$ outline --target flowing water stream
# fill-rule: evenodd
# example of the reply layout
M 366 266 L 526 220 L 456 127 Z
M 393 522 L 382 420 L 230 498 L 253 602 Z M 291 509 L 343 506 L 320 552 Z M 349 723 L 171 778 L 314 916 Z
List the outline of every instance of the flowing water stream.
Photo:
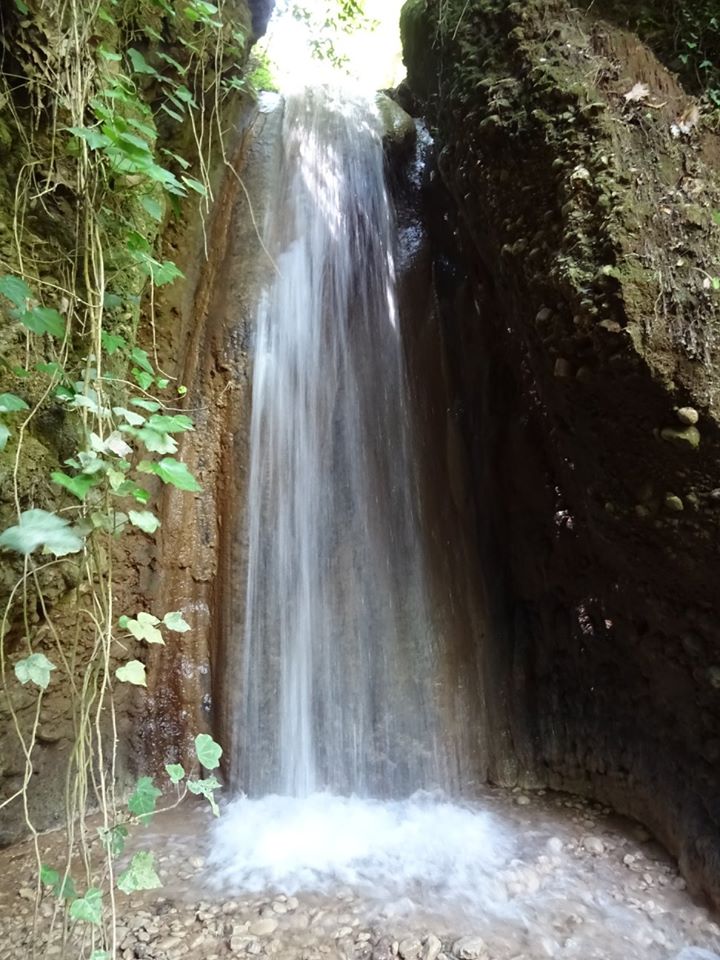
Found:
M 277 792 L 301 798 L 321 789 L 372 797 L 403 797 L 417 789 L 452 788 L 457 776 L 446 759 L 453 756 L 438 683 L 440 671 L 430 623 L 403 349 L 396 298 L 393 215 L 387 194 L 379 119 L 365 106 L 346 99 L 340 107 L 318 92 L 289 99 L 285 105 L 282 171 L 266 222 L 266 242 L 279 268 L 259 305 L 254 360 L 248 503 L 249 536 L 243 670 L 238 692 L 237 784 L 252 797 Z

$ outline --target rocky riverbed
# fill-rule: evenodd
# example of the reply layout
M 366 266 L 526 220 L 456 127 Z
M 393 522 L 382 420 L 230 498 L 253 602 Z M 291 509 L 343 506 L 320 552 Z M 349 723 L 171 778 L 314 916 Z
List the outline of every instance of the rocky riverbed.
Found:
M 343 882 L 348 872 L 325 862 L 325 874 L 316 869 L 310 890 L 301 888 L 297 861 L 287 870 L 285 881 L 265 890 L 241 889 L 258 882 L 239 861 L 235 881 L 232 874 L 233 843 L 222 820 L 212 833 L 202 814 L 187 808 L 160 818 L 135 841 L 138 848 L 155 850 L 163 889 L 127 896 L 118 892 L 117 955 L 124 960 L 175 960 L 181 958 L 276 957 L 288 960 L 533 960 L 550 957 L 574 960 L 720 960 L 720 928 L 708 911 L 689 896 L 673 862 L 642 828 L 613 816 L 608 810 L 571 797 L 517 792 L 512 794 L 488 793 L 480 807 L 437 807 L 437 830 L 453 858 L 462 860 L 462 851 L 442 825 L 455 811 L 491 817 L 485 823 L 513 841 L 488 851 L 487 870 L 468 863 L 456 876 L 464 876 L 469 888 L 464 891 L 434 875 L 392 883 L 393 865 L 373 866 L 371 852 L 352 887 Z M 63 946 L 58 924 L 53 940 L 47 944 L 47 932 L 55 906 L 52 900 L 41 900 L 33 935 L 35 866 L 31 845 L 26 843 L 0 852 L 0 959 L 25 957 L 34 938 L 37 956 L 76 958 L 78 927 Z M 58 833 L 40 837 L 43 858 L 56 855 L 62 839 Z M 410 876 L 402 853 L 391 847 L 396 877 Z M 423 837 L 406 859 L 417 858 Z M 224 850 L 217 850 L 220 836 L 226 837 Z M 327 819 L 327 833 L 332 840 L 333 824 Z M 342 878 L 333 883 L 333 868 Z M 226 812 L 226 825 L 235 823 Z M 374 838 L 366 837 L 370 852 Z

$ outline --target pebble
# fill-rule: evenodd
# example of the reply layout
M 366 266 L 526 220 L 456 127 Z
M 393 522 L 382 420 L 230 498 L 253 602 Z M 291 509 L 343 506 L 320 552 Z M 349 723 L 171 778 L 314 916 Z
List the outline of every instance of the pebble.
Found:
M 676 410 L 677 417 L 680 423 L 689 426 L 693 426 L 697 424 L 699 419 L 699 414 L 697 410 L 691 407 L 683 407 Z
M 601 856 L 605 851 L 605 844 L 599 837 L 591 836 L 583 839 L 582 843 L 585 850 L 592 855 Z
M 430 934 L 425 938 L 422 956 L 422 960 L 437 960 L 442 951 L 442 942 L 434 934 Z
M 488 956 L 487 947 L 484 940 L 480 937 L 468 936 L 455 941 L 453 945 L 453 954 L 460 960 L 488 960 Z
M 273 934 L 278 929 L 278 921 L 270 917 L 264 917 L 250 923 L 249 931 L 253 936 L 260 937 L 267 937 Z
M 402 960 L 420 960 L 423 952 L 421 941 L 413 938 L 407 938 L 400 941 L 398 948 L 398 954 Z

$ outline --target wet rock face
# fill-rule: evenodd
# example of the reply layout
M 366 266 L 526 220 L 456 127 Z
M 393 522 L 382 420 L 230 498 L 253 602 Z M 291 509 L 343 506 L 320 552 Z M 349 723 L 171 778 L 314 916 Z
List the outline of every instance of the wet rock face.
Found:
M 720 739 L 720 690 L 714 669 L 720 665 L 720 619 L 715 598 L 720 536 L 720 443 L 717 392 L 720 359 L 714 333 L 720 306 L 701 272 L 719 259 L 720 240 L 710 212 L 720 206 L 715 160 L 720 154 L 719 139 L 696 125 L 675 137 L 678 118 L 692 115 L 692 101 L 646 49 L 631 35 L 572 11 L 563 1 L 518 3 L 488 0 L 469 7 L 410 1 L 402 19 L 411 90 L 438 130 L 439 171 L 450 193 L 447 209 L 436 217 L 435 272 L 457 379 L 464 392 L 463 421 L 474 462 L 479 541 L 494 570 L 497 626 L 492 654 L 497 718 L 497 779 L 531 780 L 592 794 L 641 819 L 677 854 L 691 882 L 720 902 Z
M 275 5 L 275 0 L 248 0 L 248 4 L 252 17 L 252 24 L 255 35 L 259 37 L 264 34 Z

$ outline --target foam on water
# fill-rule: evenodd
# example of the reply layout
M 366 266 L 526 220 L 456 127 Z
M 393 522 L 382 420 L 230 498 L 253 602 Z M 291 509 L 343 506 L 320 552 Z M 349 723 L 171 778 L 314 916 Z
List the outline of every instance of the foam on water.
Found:
M 228 805 L 216 829 L 213 858 L 221 884 L 256 891 L 271 887 L 294 893 L 300 890 L 329 893 L 344 885 L 375 899 L 390 900 L 407 897 L 422 903 L 440 897 L 462 903 L 474 902 L 507 906 L 507 896 L 493 875 L 511 856 L 515 844 L 509 832 L 494 815 L 443 801 L 429 794 L 419 793 L 405 801 L 378 801 L 321 793 L 305 798 L 272 795 L 258 800 L 242 798 Z
M 593 857 L 583 848 L 584 821 L 556 802 L 522 807 L 498 796 L 475 804 L 457 804 L 431 793 L 419 793 L 404 801 L 382 801 L 317 793 L 305 798 L 272 795 L 261 799 L 240 798 L 226 805 L 214 830 L 208 877 L 224 895 L 284 893 L 325 897 L 320 913 L 337 910 L 337 894 L 346 889 L 375 925 L 393 924 L 419 937 L 430 928 L 450 938 L 462 933 L 483 936 L 494 959 L 555 957 L 566 960 L 718 960 L 717 939 L 706 912 L 670 886 L 657 886 L 657 878 L 664 874 L 626 836 L 599 826 L 607 852 Z M 623 858 L 628 849 L 655 874 L 650 891 L 640 875 L 629 870 Z

